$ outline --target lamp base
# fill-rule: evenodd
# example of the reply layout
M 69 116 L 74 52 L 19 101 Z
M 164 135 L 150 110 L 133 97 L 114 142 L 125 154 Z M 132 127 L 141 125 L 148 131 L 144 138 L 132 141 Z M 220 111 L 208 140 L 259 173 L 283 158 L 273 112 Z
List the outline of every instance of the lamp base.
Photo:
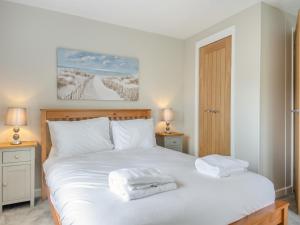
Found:
M 168 121 L 166 121 L 165 133 L 170 134 L 171 132 L 170 126 L 170 122 Z
M 12 145 L 18 145 L 22 144 L 22 141 L 18 140 L 14 140 L 9 143 Z
M 164 134 L 168 134 L 169 135 L 177 133 L 173 131 L 166 131 L 162 132 Z
M 14 133 L 13 138 L 11 139 L 13 139 L 10 143 L 13 145 L 18 145 L 22 143 L 20 140 L 20 138 L 19 131 L 20 131 L 19 127 L 14 127 L 13 129 Z

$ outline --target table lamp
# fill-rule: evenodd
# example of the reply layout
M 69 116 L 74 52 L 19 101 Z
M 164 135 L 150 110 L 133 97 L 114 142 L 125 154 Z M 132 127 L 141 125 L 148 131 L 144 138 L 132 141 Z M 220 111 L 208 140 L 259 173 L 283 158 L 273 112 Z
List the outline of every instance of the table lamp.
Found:
M 170 123 L 174 118 L 174 113 L 172 109 L 170 108 L 166 108 L 164 109 L 163 110 L 163 122 L 164 120 L 166 124 L 165 133 L 171 133 L 170 128 Z
M 14 132 L 13 138 L 11 144 L 17 145 L 21 144 L 19 132 L 20 130 L 19 126 L 22 126 L 27 125 L 27 112 L 26 108 L 14 107 L 9 107 L 7 110 L 6 116 L 5 125 L 12 126 L 14 126 L 13 130 Z

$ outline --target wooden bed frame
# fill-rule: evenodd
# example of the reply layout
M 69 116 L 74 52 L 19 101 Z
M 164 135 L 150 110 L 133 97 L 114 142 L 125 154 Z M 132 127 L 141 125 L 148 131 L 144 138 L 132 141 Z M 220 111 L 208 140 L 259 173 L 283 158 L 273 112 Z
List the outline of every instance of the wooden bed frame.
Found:
M 47 158 L 50 152 L 51 146 L 51 142 L 50 135 L 47 123 L 47 120 L 54 121 L 75 121 L 99 117 L 109 117 L 110 120 L 146 119 L 151 117 L 151 109 L 41 109 L 41 142 L 42 150 L 41 157 L 42 165 Z M 288 203 L 280 200 L 276 200 L 275 203 L 268 206 L 233 223 L 230 225 L 288 225 Z M 60 217 L 53 204 L 51 201 L 47 185 L 45 181 L 44 173 L 41 167 L 42 182 L 41 186 L 42 196 L 41 194 L 43 200 L 48 199 L 50 206 L 51 212 L 55 225 L 61 225 Z

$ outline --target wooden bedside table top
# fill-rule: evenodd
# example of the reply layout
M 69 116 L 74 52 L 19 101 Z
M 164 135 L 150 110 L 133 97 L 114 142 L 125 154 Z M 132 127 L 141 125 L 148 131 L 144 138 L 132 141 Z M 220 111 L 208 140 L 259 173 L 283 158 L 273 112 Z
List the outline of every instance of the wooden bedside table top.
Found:
M 17 145 L 10 144 L 9 142 L 1 143 L 0 144 L 0 149 L 4 149 L 2 148 L 9 149 L 19 148 L 26 147 L 35 147 L 37 146 L 37 142 L 35 141 L 23 141 L 21 144 Z
M 167 133 L 163 132 L 159 132 L 155 134 L 158 136 L 183 136 L 184 134 L 179 132 L 175 132 Z

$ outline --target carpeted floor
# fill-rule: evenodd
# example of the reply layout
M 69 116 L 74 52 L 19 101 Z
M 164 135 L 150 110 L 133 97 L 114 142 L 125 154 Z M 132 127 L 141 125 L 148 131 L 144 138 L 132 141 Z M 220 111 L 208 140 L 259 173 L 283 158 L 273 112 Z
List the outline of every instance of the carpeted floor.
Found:
M 289 225 L 300 225 L 300 215 L 299 217 L 296 213 L 297 208 L 296 205 L 295 198 L 294 194 L 290 194 L 292 195 L 289 195 L 283 198 L 282 199 L 289 202 L 290 203 L 289 208 Z
M 0 225 L 50 225 L 54 225 L 53 224 L 47 200 L 43 202 L 37 201 L 36 205 L 32 210 L 29 206 L 29 203 L 16 204 L 11 206 L 4 207 L 3 213 L 0 217 Z
M 47 201 L 42 202 L 38 201 L 33 209 L 29 208 L 29 204 L 19 204 L 7 207 L 5 207 L 2 215 L 0 215 L 0 225 L 53 225 L 49 207 Z M 290 202 L 289 219 L 289 225 L 300 225 L 300 217 L 296 213 L 296 206 L 293 194 L 282 199 Z

